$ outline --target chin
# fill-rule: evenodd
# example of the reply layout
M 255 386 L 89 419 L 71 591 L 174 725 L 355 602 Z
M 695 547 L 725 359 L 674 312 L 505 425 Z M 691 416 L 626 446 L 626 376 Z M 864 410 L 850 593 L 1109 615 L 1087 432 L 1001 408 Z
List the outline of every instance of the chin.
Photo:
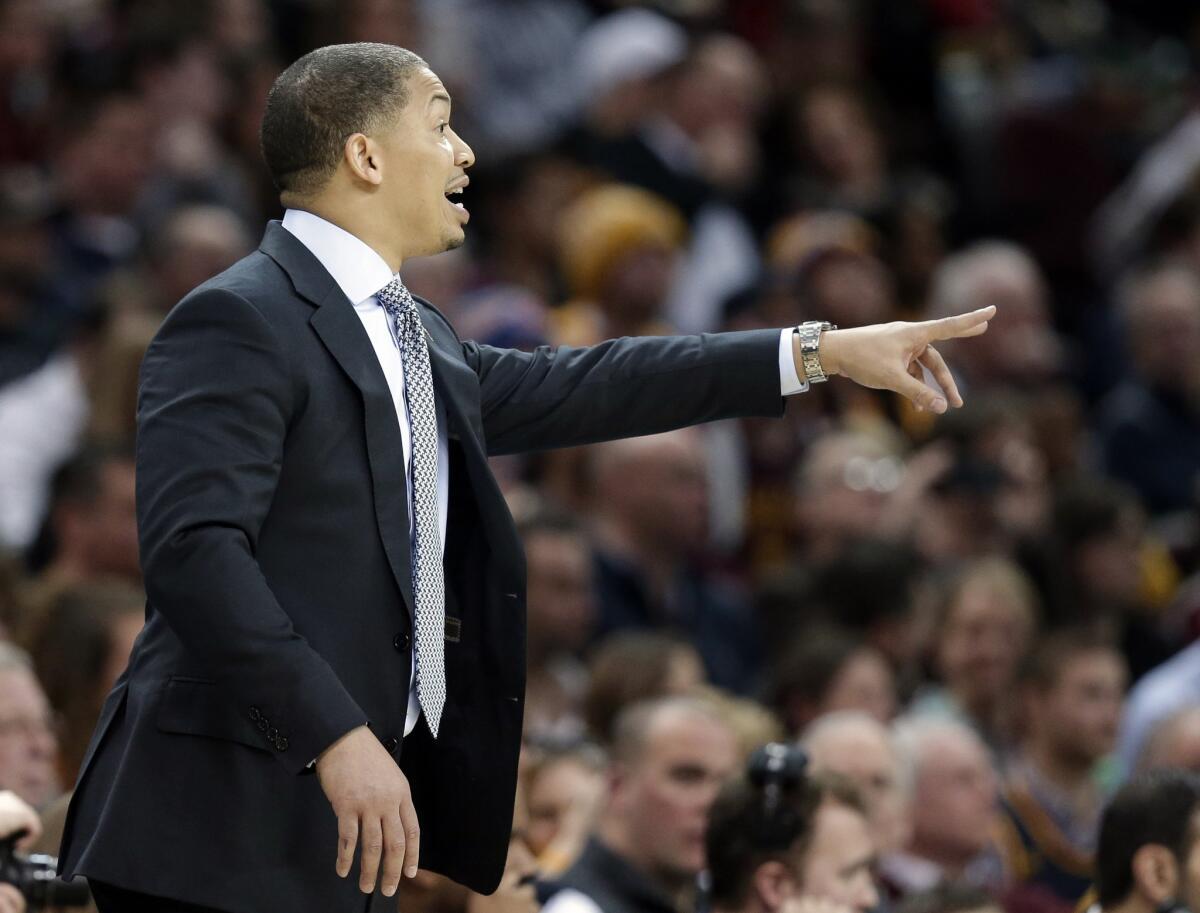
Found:
M 444 240 L 443 252 L 457 249 L 463 246 L 465 242 L 465 232 L 461 231 L 456 235 Z

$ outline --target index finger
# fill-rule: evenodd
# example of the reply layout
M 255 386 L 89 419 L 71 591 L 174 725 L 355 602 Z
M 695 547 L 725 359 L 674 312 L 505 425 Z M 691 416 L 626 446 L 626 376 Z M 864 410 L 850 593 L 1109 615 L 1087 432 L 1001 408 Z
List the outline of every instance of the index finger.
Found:
M 942 340 L 980 335 L 987 330 L 987 322 L 996 314 L 996 307 L 993 305 L 963 314 L 925 322 L 921 326 L 925 329 L 927 341 Z

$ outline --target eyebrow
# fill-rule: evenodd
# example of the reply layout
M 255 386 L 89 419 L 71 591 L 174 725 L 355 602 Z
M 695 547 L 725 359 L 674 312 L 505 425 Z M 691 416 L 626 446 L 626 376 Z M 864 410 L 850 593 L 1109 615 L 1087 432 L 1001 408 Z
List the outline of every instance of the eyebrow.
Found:
M 878 864 L 878 854 L 872 852 L 871 854 L 844 867 L 841 871 L 842 876 L 848 876 L 860 870 L 865 869 L 874 870 Z
M 441 92 L 437 92 L 430 98 L 429 107 L 432 107 L 433 103 L 437 101 L 444 101 L 448 107 L 451 105 L 451 100 L 447 93 Z

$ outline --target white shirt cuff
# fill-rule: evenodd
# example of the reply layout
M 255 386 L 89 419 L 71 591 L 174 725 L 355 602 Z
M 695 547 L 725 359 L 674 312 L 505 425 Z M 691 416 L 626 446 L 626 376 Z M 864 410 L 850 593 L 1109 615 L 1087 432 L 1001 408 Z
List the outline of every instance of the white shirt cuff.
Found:
M 787 396 L 808 391 L 809 382 L 800 380 L 795 363 L 792 343 L 793 327 L 789 327 L 781 330 L 778 356 L 781 392 L 781 396 Z

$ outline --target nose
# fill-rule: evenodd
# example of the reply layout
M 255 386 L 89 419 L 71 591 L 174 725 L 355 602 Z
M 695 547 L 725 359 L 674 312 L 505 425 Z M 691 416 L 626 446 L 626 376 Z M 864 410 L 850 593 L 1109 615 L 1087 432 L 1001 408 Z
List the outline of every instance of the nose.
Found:
M 460 137 L 456 135 L 456 145 L 455 164 L 465 169 L 473 166 L 475 162 L 475 156 L 473 151 L 469 145 Z
M 878 908 L 880 901 L 879 892 L 873 877 L 868 873 L 864 872 L 857 890 L 855 893 L 856 897 L 855 908 L 863 913 Z

